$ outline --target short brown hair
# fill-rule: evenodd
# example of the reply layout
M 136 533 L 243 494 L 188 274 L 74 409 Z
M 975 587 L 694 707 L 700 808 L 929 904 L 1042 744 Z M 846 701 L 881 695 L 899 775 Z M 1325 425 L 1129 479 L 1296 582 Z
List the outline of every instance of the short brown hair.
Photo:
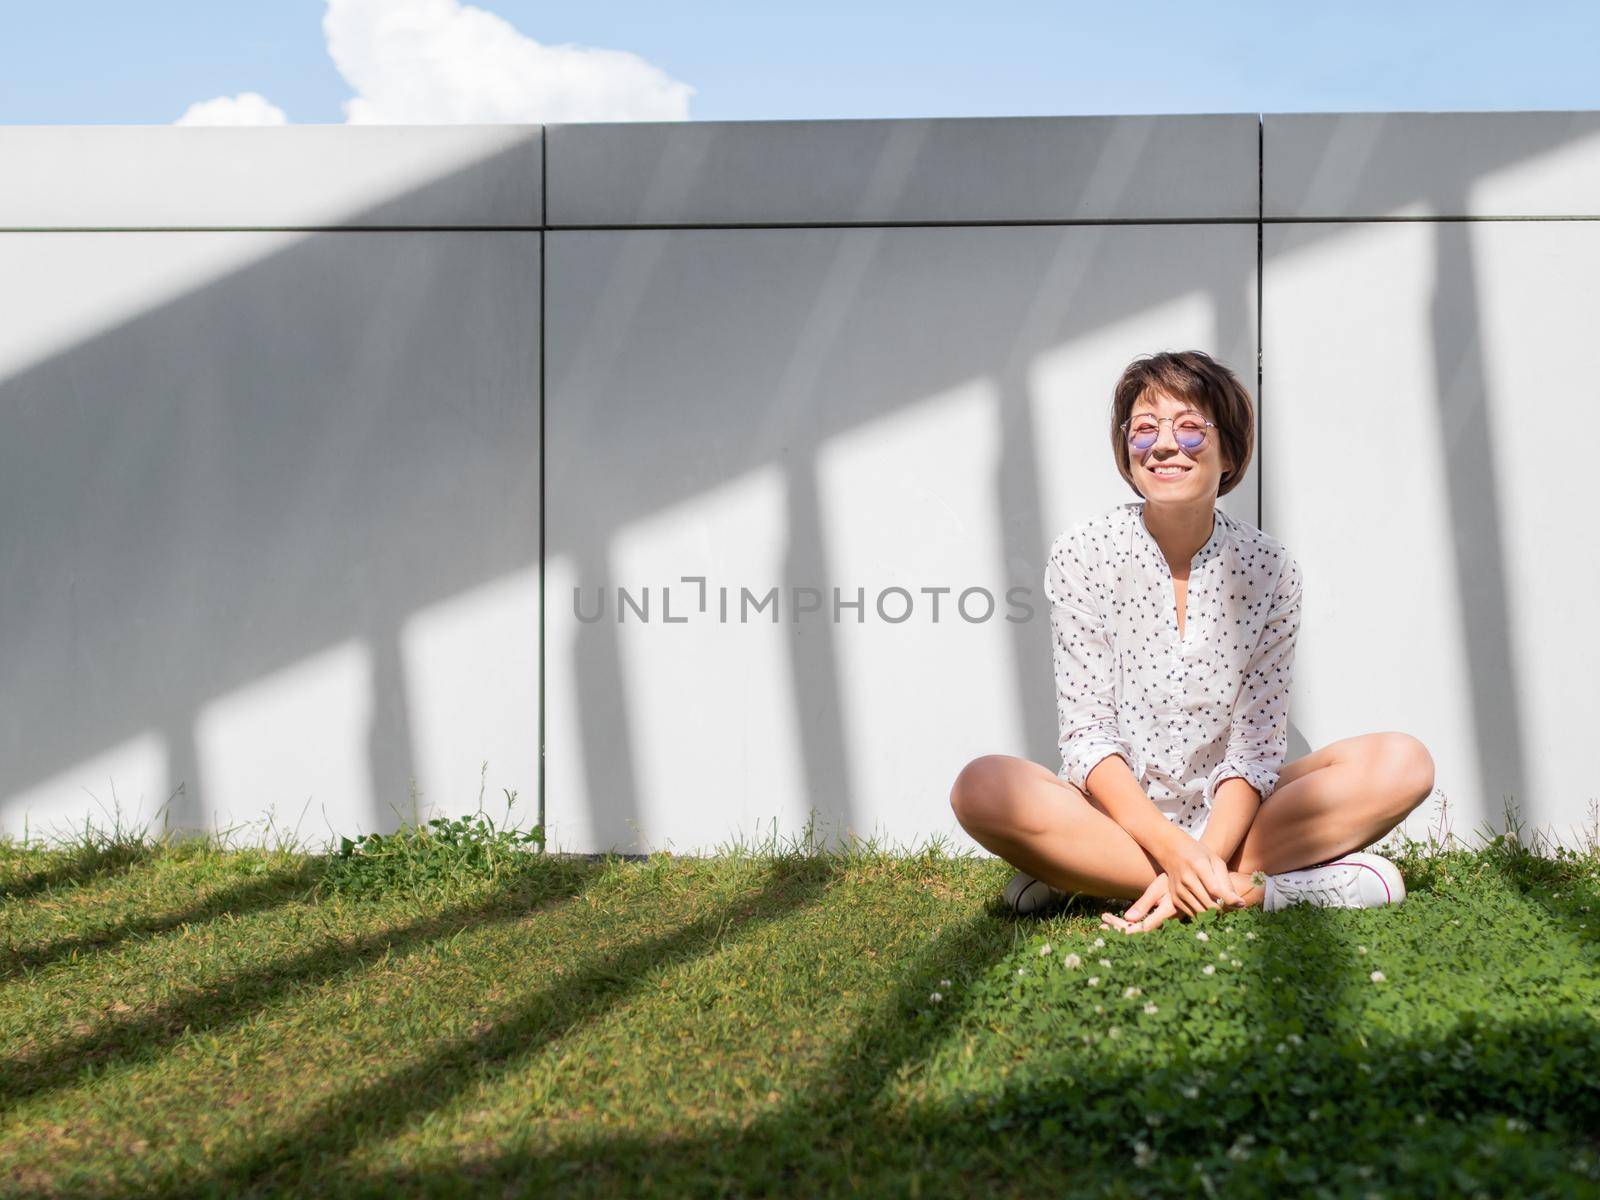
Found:
M 1218 497 L 1231 491 L 1245 473 L 1253 453 L 1255 434 L 1255 413 L 1250 394 L 1233 371 L 1201 350 L 1173 351 L 1138 357 L 1126 367 L 1114 388 L 1110 433 L 1119 473 L 1140 496 L 1132 477 L 1129 447 L 1121 424 L 1130 418 L 1134 404 L 1148 392 L 1161 393 L 1199 409 L 1214 425 L 1212 445 L 1220 447 L 1234 468 L 1221 476 Z

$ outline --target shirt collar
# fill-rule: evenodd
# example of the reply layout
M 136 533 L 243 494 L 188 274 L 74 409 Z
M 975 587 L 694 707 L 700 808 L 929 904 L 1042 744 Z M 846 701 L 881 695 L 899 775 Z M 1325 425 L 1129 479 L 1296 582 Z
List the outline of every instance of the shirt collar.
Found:
M 1228 516 L 1221 509 L 1213 507 L 1213 531 L 1206 542 L 1195 554 L 1191 562 L 1191 567 L 1205 561 L 1214 554 L 1220 552 L 1226 541 Z M 1165 561 L 1160 546 L 1146 525 L 1143 514 L 1144 502 L 1135 500 L 1128 505 L 1137 534 L 1143 538 L 1161 560 Z

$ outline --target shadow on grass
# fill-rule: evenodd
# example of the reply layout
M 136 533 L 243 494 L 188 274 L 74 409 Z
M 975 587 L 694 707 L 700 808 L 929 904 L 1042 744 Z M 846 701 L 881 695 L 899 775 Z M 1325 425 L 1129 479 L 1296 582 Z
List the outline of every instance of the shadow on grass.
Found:
M 1178 1054 L 1158 1063 L 1097 1063 L 1089 1050 L 1048 1081 L 1004 1086 L 991 1095 L 894 1111 L 882 1091 L 959 1030 L 969 1009 L 958 992 L 934 1010 L 924 1004 L 930 980 L 999 959 L 1009 947 L 1009 922 L 988 911 L 951 928 L 914 959 L 888 999 L 789 1103 L 743 1122 L 680 1138 L 623 1134 L 576 1140 L 549 1151 L 507 1152 L 446 1168 L 342 1176 L 337 1157 L 390 1133 L 458 1091 L 495 1053 L 524 1054 L 531 1029 L 515 1017 L 484 1042 L 439 1055 L 344 1102 L 242 1161 L 184 1185 L 182 1193 L 297 1186 L 334 1188 L 353 1195 L 450 1194 L 469 1186 L 494 1194 L 966 1195 L 1048 1188 L 1113 1195 L 1220 1195 L 1280 1195 L 1283 1187 L 1333 1182 L 1355 1194 L 1546 1194 L 1594 1183 L 1557 1165 L 1550 1151 L 1513 1132 L 1489 1137 L 1494 1114 L 1517 1117 L 1582 1143 L 1600 1119 L 1600 1032 L 1587 1016 L 1479 1026 L 1429 1036 L 1399 1037 L 1340 1020 L 1350 990 L 1367 978 L 1323 910 L 1271 914 L 1297 923 L 1298 938 L 1277 940 L 1264 931 L 1240 955 L 1269 1037 L 1256 1044 Z M 568 997 L 579 1010 L 538 1032 L 545 1041 L 581 1020 L 593 1020 L 612 999 L 581 1002 L 602 969 L 597 967 Z M 660 949 L 634 949 L 611 968 L 624 978 Z M 1304 1044 L 1285 1054 L 1275 1047 L 1284 1029 L 1305 1029 Z M 1152 1158 L 1136 1165 L 1134 1142 L 1146 1142 Z M 1192 1101 L 1182 1090 L 1196 1078 L 1206 1082 Z M 422 1084 L 444 1075 L 425 1099 Z
M 1588 1013 L 1495 1022 L 1467 1012 L 1450 1029 L 1403 1035 L 1384 1029 L 1382 1019 L 1356 1021 L 1354 989 L 1372 986 L 1341 914 L 1306 907 L 1258 917 L 1256 940 L 1228 939 L 1241 965 L 1255 1038 L 1177 1038 L 1159 1061 L 1134 1063 L 1065 1041 L 1054 1076 L 998 1086 L 994 1093 L 897 1109 L 883 1094 L 959 1031 L 972 1009 L 964 988 L 933 1009 L 925 1003 L 930 980 L 979 972 L 1009 953 L 1016 921 L 995 904 L 947 929 L 913 957 L 884 1002 L 788 1102 L 742 1121 L 676 1138 L 625 1133 L 575 1139 L 551 1149 L 512 1150 L 447 1167 L 356 1174 L 340 1159 L 402 1131 L 472 1087 L 627 1001 L 655 966 L 708 953 L 724 935 L 783 918 L 820 894 L 836 871 L 824 861 L 776 872 L 755 899 L 734 902 L 678 931 L 622 948 L 520 1004 L 488 1032 L 433 1049 L 427 1057 L 321 1105 L 309 1119 L 194 1177 L 145 1182 L 138 1194 L 217 1195 L 295 1188 L 350 1194 L 455 1193 L 464 1187 L 591 1194 L 969 1194 L 1049 1188 L 1110 1195 L 1275 1195 L 1288 1186 L 1333 1185 L 1343 1194 L 1594 1194 L 1594 1175 L 1578 1173 L 1569 1160 L 1600 1124 L 1600 1028 Z M 1193 926 L 1175 922 L 1149 936 L 1192 936 Z M 1496 1115 L 1526 1121 L 1531 1134 L 1494 1124 Z M 1080 900 L 1062 912 L 1097 911 L 1098 901 Z
M 64 885 L 79 886 L 125 874 L 158 856 L 159 847 L 146 843 L 115 842 L 108 845 L 81 847 L 70 853 L 63 860 L 13 882 L 0 883 L 0 901 L 27 899 L 47 890 Z
M 265 912 L 296 899 L 301 888 L 314 881 L 319 869 L 315 862 L 308 861 L 289 870 L 284 870 L 224 888 L 196 905 L 158 916 L 132 918 L 116 925 L 33 948 L 8 952 L 0 961 L 0 983 L 68 957 L 106 951 L 131 937 L 148 937 L 223 917 Z
M 1597 965 L 1596 951 L 1600 942 L 1600 890 L 1592 877 L 1573 874 L 1573 864 L 1553 860 L 1536 852 L 1520 841 L 1500 838 L 1481 851 L 1482 858 L 1511 890 L 1553 919 L 1585 950 L 1591 968 Z
M 220 1163 L 201 1179 L 172 1180 L 139 1188 L 141 1195 L 152 1187 L 161 1194 L 231 1194 L 276 1186 L 284 1175 L 300 1175 L 304 1164 L 336 1160 L 364 1143 L 397 1133 L 415 1117 L 436 1110 L 486 1076 L 503 1073 L 546 1045 L 601 1017 L 636 993 L 651 970 L 710 953 L 726 938 L 784 918 L 816 900 L 838 875 L 842 866 L 824 858 L 776 862 L 757 896 L 737 898 L 674 932 L 629 945 L 579 969 L 552 986 L 518 1003 L 487 1031 L 434 1047 L 427 1055 L 376 1081 L 329 1100 L 292 1130 L 263 1140 L 234 1162 Z
M 263 964 L 215 983 L 172 1004 L 123 1020 L 114 1020 L 64 1043 L 52 1044 L 27 1057 L 14 1056 L 0 1063 L 0 1113 L 6 1113 L 25 1101 L 71 1084 L 85 1068 L 102 1072 L 117 1065 L 152 1061 L 182 1035 L 229 1029 L 306 983 L 351 977 L 394 951 L 405 953 L 462 931 L 518 920 L 539 909 L 566 902 L 571 893 L 604 870 L 604 863 L 577 860 L 542 863 L 538 872 L 514 876 L 505 887 L 483 899 L 423 918 L 403 927 L 350 938 L 328 940 L 303 954 Z
M 1470 1014 L 1461 1028 L 1438 1036 L 1398 1037 L 1339 1020 L 1349 990 L 1367 979 L 1351 950 L 1329 928 L 1326 911 L 1312 909 L 1280 914 L 1300 923 L 1298 940 L 1259 934 L 1244 968 L 1260 1003 L 1262 1042 L 1142 1064 L 1066 1064 L 1059 1079 L 1003 1087 L 992 1095 L 895 1112 L 879 1101 L 884 1085 L 959 1029 L 966 1008 L 957 995 L 936 1010 L 916 1014 L 930 980 L 999 951 L 997 929 L 985 917 L 967 921 L 920 955 L 886 1003 L 792 1102 L 744 1124 L 683 1138 L 618 1135 L 571 1142 L 549 1152 L 506 1153 L 448 1170 L 401 1170 L 352 1182 L 364 1194 L 441 1193 L 464 1186 L 594 1194 L 978 1194 L 1056 1189 L 1114 1195 L 1220 1195 L 1280 1195 L 1285 1186 L 1337 1183 L 1355 1194 L 1546 1194 L 1595 1186 L 1516 1133 L 1487 1137 L 1495 1114 L 1516 1117 L 1590 1147 L 1600 1114 L 1600 1035 L 1593 1020 L 1579 1015 L 1479 1027 Z M 1304 1044 L 1280 1053 L 1279 1035 L 1304 1028 Z M 1143 1166 L 1134 1161 L 1134 1143 L 1144 1142 L 1152 1156 Z M 1192 1100 L 1182 1089 L 1205 1080 Z

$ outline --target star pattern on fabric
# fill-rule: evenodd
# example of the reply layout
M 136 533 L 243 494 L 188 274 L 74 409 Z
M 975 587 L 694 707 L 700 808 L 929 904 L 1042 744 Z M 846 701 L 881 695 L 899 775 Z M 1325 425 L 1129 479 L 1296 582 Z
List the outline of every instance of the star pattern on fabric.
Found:
M 1244 778 L 1264 800 L 1275 787 L 1287 748 L 1288 708 L 1294 652 L 1301 619 L 1302 577 L 1298 563 L 1279 540 L 1215 508 L 1212 534 L 1190 562 L 1184 628 L 1179 633 L 1173 572 L 1143 518 L 1143 501 L 1131 501 L 1071 528 L 1054 539 L 1045 565 L 1044 590 L 1050 606 L 1062 778 L 1082 790 L 1093 767 L 1110 754 L 1120 755 L 1161 812 L 1197 837 L 1204 830 L 1219 784 L 1228 777 Z

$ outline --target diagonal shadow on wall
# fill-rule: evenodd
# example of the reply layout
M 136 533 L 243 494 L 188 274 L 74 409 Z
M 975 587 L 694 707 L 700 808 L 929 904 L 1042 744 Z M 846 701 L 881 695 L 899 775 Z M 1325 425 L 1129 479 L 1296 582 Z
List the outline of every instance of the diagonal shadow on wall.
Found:
M 212 818 L 196 788 L 195 717 L 216 698 L 347 641 L 365 647 L 371 827 L 391 829 L 416 771 L 400 632 L 411 613 L 538 562 L 536 526 L 505 515 L 536 512 L 538 228 L 521 231 L 348 231 L 282 236 L 284 248 L 0 381 L 0 406 L 8 425 L 0 498 L 11 515 L 0 555 L 15 588 L 0 627 L 8 645 L 0 790 L 11 795 L 140 731 L 159 730 L 175 786 L 174 825 L 199 828 Z M 1027 422 L 1025 363 L 1183 295 L 1210 297 L 1217 345 L 1248 351 L 1251 258 L 1240 256 L 1232 279 L 1156 243 L 1174 225 L 1059 224 L 998 227 L 737 230 L 754 271 L 784 285 L 745 292 L 743 387 L 729 387 L 730 363 L 694 362 L 693 330 L 727 315 L 691 278 L 713 231 L 550 231 L 551 241 L 600 248 L 586 261 L 602 273 L 629 246 L 648 246 L 656 261 L 631 279 L 630 316 L 609 325 L 583 422 L 608 438 L 574 466 L 609 486 L 552 495 L 572 479 L 554 462 L 546 501 L 583 504 L 584 514 L 545 547 L 603 575 L 605 545 L 626 523 L 758 467 L 777 462 L 792 485 L 789 578 L 828 582 L 826 531 L 816 514 L 816 450 L 834 436 L 974 378 L 999 381 L 1003 451 L 995 486 L 1007 585 L 1034 587 L 1044 543 L 1037 431 Z M 621 648 L 614 627 L 588 629 L 577 662 L 586 757 L 600 841 L 626 839 L 640 816 Z M 845 766 L 861 751 L 840 719 L 837 648 L 826 640 L 794 643 L 796 703 L 808 788 L 828 816 L 861 817 Z M 1514 741 L 1481 740 L 1482 753 L 1522 761 L 1514 721 L 1491 681 L 1510 659 L 1503 580 L 1468 607 L 1480 725 Z M 1047 637 L 1030 622 L 1011 631 L 1018 704 L 1035 757 L 1053 753 Z M 672 382 L 700 401 L 673 421 L 624 418 L 661 362 L 687 362 Z M 1496 527 L 1484 491 L 1452 495 L 1461 543 L 1501 560 L 1469 531 Z M 1524 145 L 1460 161 L 1441 193 L 1549 145 Z M 5 234 L 6 238 L 188 240 L 237 235 L 190 232 Z M 1462 454 L 1489 467 L 1481 420 L 1467 415 Z M 638 462 L 673 455 L 711 469 L 639 472 Z M 1142 240 L 1161 269 L 1129 271 L 1125 248 Z M 1248 223 L 1213 226 L 1218 239 L 1253 230 Z M 1095 287 L 1096 270 L 1123 280 L 1114 290 Z
M 73 286 L 93 287 L 95 274 L 181 260 L 199 277 L 249 250 L 244 264 L 1 379 L 0 504 L 8 514 L 0 555 L 10 586 L 0 628 L 6 646 L 0 738 L 0 795 L 13 795 L 132 736 L 158 732 L 173 793 L 168 823 L 181 832 L 226 822 L 201 773 L 195 730 L 212 702 L 338 648 L 321 711 L 290 717 L 303 728 L 334 722 L 350 780 L 367 776 L 368 796 L 273 794 L 280 816 L 319 802 L 344 828 L 388 829 L 417 815 L 410 798 L 416 763 L 401 634 L 413 613 L 537 564 L 539 231 L 341 229 L 316 232 L 127 231 L 0 233 L 0 248 L 54 268 L 53 277 L 22 280 L 71 312 Z M 495 184 L 519 148 L 500 153 L 409 193 L 425 210 L 440 211 Z M 320 743 L 246 747 L 256 760 L 308 766 L 310 776 L 336 779 Z M 345 222 L 378 224 L 407 206 L 397 196 Z M 530 716 L 525 763 L 490 765 L 530 776 L 537 749 Z M 460 779 L 460 796 L 470 797 L 479 780 Z

